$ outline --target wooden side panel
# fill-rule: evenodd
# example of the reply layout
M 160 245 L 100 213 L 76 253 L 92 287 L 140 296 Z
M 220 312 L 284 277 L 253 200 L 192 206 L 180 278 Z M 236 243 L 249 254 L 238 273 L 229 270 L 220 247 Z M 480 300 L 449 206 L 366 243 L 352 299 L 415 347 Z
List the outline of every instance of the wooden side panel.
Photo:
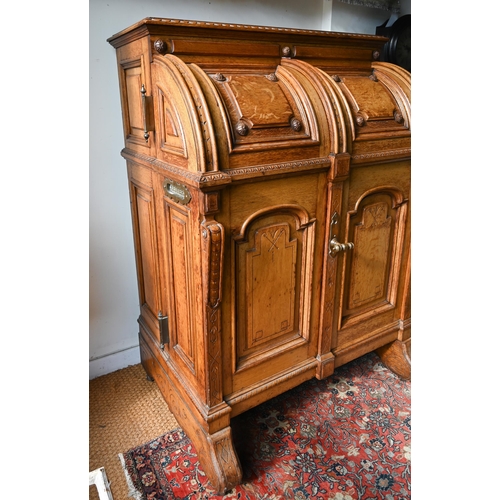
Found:
M 142 38 L 126 46 L 122 47 L 117 51 L 117 55 L 121 93 L 123 127 L 126 147 L 143 154 L 151 155 L 154 150 L 154 134 L 151 132 L 147 142 L 144 136 L 144 116 L 151 117 L 151 103 L 145 104 L 142 99 L 141 89 L 143 85 L 146 91 L 146 97 L 151 95 L 149 66 L 148 61 L 149 54 L 147 40 Z
M 184 134 L 181 124 L 180 116 L 176 107 L 171 100 L 171 96 L 162 89 L 158 89 L 157 97 L 159 101 L 158 108 L 158 115 L 159 125 L 158 137 L 159 147 L 167 156 L 169 153 L 182 157 L 186 159 L 188 156 Z
M 139 140 L 140 143 L 144 142 L 143 131 L 142 109 L 141 96 L 140 90 L 142 85 L 142 66 L 140 60 L 135 63 L 138 65 L 124 65 L 124 71 L 126 92 L 128 103 L 128 115 L 127 126 L 128 124 L 127 136 L 128 140 Z
M 157 131 L 157 158 L 171 164 L 183 168 L 189 168 L 190 157 L 196 158 L 196 149 L 195 140 L 189 126 L 189 118 L 187 114 L 185 98 L 182 94 L 183 79 L 169 63 L 169 61 L 156 60 L 152 65 L 152 72 L 154 84 L 153 95 L 155 102 L 155 120 Z
M 156 269 L 155 262 L 154 231 L 154 216 L 152 210 L 152 193 L 144 190 L 137 186 L 134 186 L 137 215 L 137 220 L 139 228 L 139 245 L 141 249 L 141 263 L 143 287 L 143 302 L 149 305 L 151 311 L 156 311 L 158 302 L 157 297 Z
M 189 212 L 181 208 L 181 206 L 164 200 L 165 217 L 167 228 L 166 234 L 167 238 L 167 247 L 170 258 L 170 265 L 168 271 L 169 278 L 172 284 L 170 291 L 170 318 L 169 322 L 170 342 L 168 348 L 178 365 L 183 371 L 187 368 L 191 374 L 195 374 L 195 322 L 194 313 L 196 309 L 195 300 L 192 237 L 190 227 Z
M 158 270 L 158 245 L 157 238 L 154 193 L 151 183 L 151 173 L 149 169 L 135 165 L 129 165 L 130 195 L 135 244 L 139 297 L 141 308 L 141 313 L 159 339 L 158 331 L 155 320 L 160 309 L 160 278 Z

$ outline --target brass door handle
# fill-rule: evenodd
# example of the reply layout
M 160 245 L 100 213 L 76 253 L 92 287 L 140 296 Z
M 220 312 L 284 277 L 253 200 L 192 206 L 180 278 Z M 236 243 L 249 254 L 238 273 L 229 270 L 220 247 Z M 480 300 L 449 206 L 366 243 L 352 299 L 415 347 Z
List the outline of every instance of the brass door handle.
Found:
M 349 242 L 345 244 L 340 243 L 337 241 L 335 236 L 330 240 L 329 245 L 329 254 L 333 259 L 339 252 L 344 252 L 348 250 L 352 250 L 354 248 L 354 244 L 351 242 Z
M 347 251 L 348 250 L 352 250 L 354 247 L 354 243 L 350 242 L 344 244 L 337 241 L 337 240 L 336 229 L 338 222 L 339 217 L 336 211 L 331 218 L 330 229 L 329 252 L 330 257 L 334 258 L 338 253 Z
M 154 130 L 154 118 L 152 112 L 152 104 L 153 106 L 152 96 L 146 96 L 146 89 L 143 83 L 141 89 L 142 108 L 143 116 L 144 139 L 147 143 L 150 136 L 149 132 Z

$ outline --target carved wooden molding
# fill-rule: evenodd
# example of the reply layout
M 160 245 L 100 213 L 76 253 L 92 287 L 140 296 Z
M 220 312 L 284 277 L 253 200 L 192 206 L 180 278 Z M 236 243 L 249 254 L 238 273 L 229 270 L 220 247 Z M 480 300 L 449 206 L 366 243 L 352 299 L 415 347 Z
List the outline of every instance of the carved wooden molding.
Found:
M 208 358 L 208 386 L 207 405 L 214 406 L 222 401 L 222 350 L 221 315 L 220 306 L 222 295 L 222 273 L 224 230 L 222 225 L 213 220 L 209 221 L 204 220 L 201 225 L 201 229 L 203 252 L 203 279 L 205 294 L 206 338 Z
M 411 148 L 400 148 L 402 149 L 392 150 L 377 151 L 372 153 L 356 154 L 352 155 L 352 160 L 371 160 L 376 158 L 381 159 L 394 156 L 394 157 L 403 159 L 411 157 Z
M 327 111 L 327 119 L 329 123 L 331 142 L 331 151 L 336 154 L 347 151 L 347 139 L 346 135 L 347 131 L 345 116 L 349 117 L 349 108 L 337 82 L 342 81 L 338 75 L 330 76 L 321 70 L 304 61 L 298 60 L 287 60 L 282 62 L 282 66 L 286 68 L 290 67 L 301 73 L 301 75 L 312 83 L 315 89 L 319 94 L 324 107 Z
M 289 204 L 283 204 L 281 205 L 268 207 L 258 210 L 249 216 L 241 226 L 239 233 L 233 235 L 233 240 L 238 241 L 247 238 L 248 227 L 251 225 L 253 221 L 266 215 L 274 213 L 280 213 L 287 212 L 294 215 L 299 223 L 296 229 L 302 229 L 316 222 L 316 218 L 311 218 L 307 211 L 299 205 Z
M 228 117 L 224 111 L 224 104 L 218 88 L 224 85 L 227 80 L 227 77 L 217 72 L 216 76 L 220 74 L 220 78 L 224 78 L 224 81 L 214 84 L 214 78 L 207 73 L 194 63 L 190 63 L 189 67 L 197 79 L 200 86 L 203 89 L 213 120 L 219 121 L 217 127 L 217 142 L 222 151 L 232 151 L 231 137 L 232 135 L 231 125 Z
M 378 78 L 380 82 L 384 84 L 394 97 L 398 105 L 397 114 L 394 119 L 399 123 L 404 124 L 407 128 L 411 130 L 411 76 L 407 71 L 394 65 L 390 65 L 386 63 L 378 63 L 372 63 L 373 72 Z
M 336 339 L 333 335 L 333 324 L 335 312 L 335 286 L 337 278 L 339 259 L 331 259 L 325 251 L 323 276 L 322 299 L 324 306 L 320 320 L 319 354 L 325 354 L 331 351 L 333 345 L 335 345 Z M 332 200 L 331 206 L 328 209 L 328 219 L 329 221 L 334 213 L 342 213 L 343 182 L 330 183 L 328 199 Z M 324 230 L 329 234 L 329 227 Z M 325 240 L 328 241 L 328 235 Z
M 289 171 L 297 172 L 301 171 L 317 169 L 326 169 L 330 167 L 331 162 L 329 158 L 325 157 L 326 158 L 317 158 L 309 160 L 301 160 L 276 164 L 262 165 L 238 168 L 225 171 L 226 174 L 232 177 L 243 177 L 246 175 L 252 175 L 256 173 L 264 174 L 280 174 Z
M 375 194 L 386 194 L 390 196 L 393 201 L 392 208 L 396 208 L 400 206 L 408 201 L 401 189 L 396 186 L 386 185 L 382 185 L 365 191 L 360 195 L 355 205 L 353 210 L 349 212 L 349 218 L 356 214 L 359 209 L 360 204 L 369 196 Z
M 175 175 L 177 179 L 181 180 L 187 184 L 200 189 L 207 187 L 224 185 L 232 182 L 229 173 L 219 172 L 194 172 L 171 165 L 161 160 L 155 159 L 151 159 L 151 157 L 127 148 L 124 148 L 121 153 L 124 158 L 146 166 L 153 166 L 162 172 L 169 172 Z
M 307 34 L 336 39 L 344 40 L 349 38 L 356 39 L 372 40 L 379 43 L 379 37 L 367 34 L 347 33 L 332 32 L 294 28 L 290 28 L 267 26 L 217 22 L 199 21 L 179 19 L 162 18 L 156 17 L 148 17 L 141 22 L 145 25 L 167 25 L 172 27 L 179 26 L 180 29 L 185 26 L 190 26 L 212 30 L 225 29 L 223 30 L 251 31 L 255 31 L 259 33 L 267 32 L 295 34 Z M 126 29 L 110 38 L 109 42 L 113 44 L 113 40 L 126 31 Z
M 204 172 L 218 170 L 218 162 L 214 128 L 205 98 L 202 90 L 195 76 L 187 64 L 177 57 L 171 54 L 167 54 L 161 58 L 155 58 L 155 63 L 166 67 L 177 76 L 174 80 L 185 100 L 192 103 L 186 107 L 186 111 L 191 115 L 191 123 L 194 129 L 194 134 L 202 139 L 198 141 L 196 139 L 194 143 L 199 152 L 197 162 L 197 170 Z
M 285 373 L 282 372 L 279 376 L 268 381 L 251 390 L 245 389 L 227 398 L 227 402 L 230 406 L 234 406 L 261 393 L 266 391 L 298 376 L 312 369 L 316 369 L 317 361 L 314 359 L 308 361 L 300 366 L 296 367 Z

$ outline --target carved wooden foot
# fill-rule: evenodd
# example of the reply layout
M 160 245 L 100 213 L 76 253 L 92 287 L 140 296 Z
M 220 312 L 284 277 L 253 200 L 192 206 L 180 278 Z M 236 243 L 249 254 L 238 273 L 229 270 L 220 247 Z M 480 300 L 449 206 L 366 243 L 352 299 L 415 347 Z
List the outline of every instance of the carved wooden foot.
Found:
M 225 404 L 209 409 L 207 415 L 202 415 L 197 407 L 190 400 L 181 383 L 175 383 L 175 376 L 171 373 L 169 364 L 159 354 L 156 358 L 152 352 L 151 348 L 156 349 L 155 343 L 151 343 L 150 337 L 144 330 L 144 335 L 140 336 L 141 361 L 149 377 L 154 379 L 174 416 L 194 445 L 201 465 L 211 485 L 221 495 L 229 491 L 242 482 L 242 469 L 233 442 L 229 416 L 231 409 Z
M 403 379 L 407 380 L 411 378 L 411 362 L 409 345 L 399 340 L 393 342 L 376 350 L 376 352 L 387 367 Z
M 230 427 L 227 427 L 213 434 L 207 435 L 201 428 L 197 428 L 196 435 L 191 437 L 191 439 L 197 450 L 200 462 L 212 486 L 221 495 L 225 494 L 242 482 L 242 469 L 237 455 L 234 446 Z

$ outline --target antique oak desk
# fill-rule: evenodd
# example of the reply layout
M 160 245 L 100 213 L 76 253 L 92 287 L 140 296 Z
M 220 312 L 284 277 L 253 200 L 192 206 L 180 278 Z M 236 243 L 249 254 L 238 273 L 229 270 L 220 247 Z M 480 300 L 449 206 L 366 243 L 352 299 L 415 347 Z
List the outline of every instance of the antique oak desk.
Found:
M 313 377 L 329 377 L 336 367 L 375 349 L 387 365 L 402 377 L 410 377 L 410 74 L 397 66 L 377 61 L 386 38 L 365 35 L 151 18 L 147 18 L 108 39 L 117 53 L 125 146 L 122 152 L 128 170 L 140 303 L 139 332 L 142 363 L 147 373 L 154 378 L 177 419 L 195 445 L 202 464 L 213 486 L 221 493 L 240 483 L 242 473 L 231 435 L 231 418 Z

